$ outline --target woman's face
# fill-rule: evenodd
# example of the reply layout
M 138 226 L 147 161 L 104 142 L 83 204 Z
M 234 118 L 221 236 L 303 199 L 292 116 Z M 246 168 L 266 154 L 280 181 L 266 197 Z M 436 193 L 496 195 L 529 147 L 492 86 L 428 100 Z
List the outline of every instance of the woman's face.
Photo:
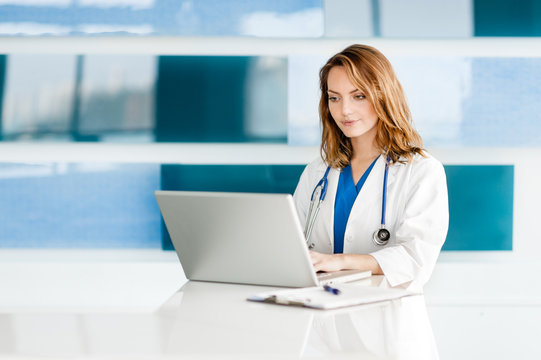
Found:
M 351 83 L 343 66 L 334 66 L 329 72 L 327 81 L 328 89 L 328 104 L 330 112 L 334 120 L 345 136 L 351 139 L 373 138 L 376 134 L 377 128 L 378 117 L 372 104 L 364 95 L 364 94 Z

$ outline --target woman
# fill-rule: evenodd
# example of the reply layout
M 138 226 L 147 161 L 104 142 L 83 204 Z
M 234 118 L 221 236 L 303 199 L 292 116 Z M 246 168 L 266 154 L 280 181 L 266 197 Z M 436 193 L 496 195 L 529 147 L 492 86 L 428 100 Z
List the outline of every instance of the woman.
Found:
M 373 274 L 383 274 L 388 285 L 420 290 L 429 278 L 447 234 L 448 218 L 447 185 L 443 165 L 423 150 L 421 138 L 412 126 L 410 112 L 401 86 L 388 60 L 377 50 L 369 46 L 352 45 L 329 59 L 320 72 L 321 96 L 319 110 L 322 127 L 321 157 L 309 164 L 303 172 L 294 196 L 301 223 L 306 224 L 314 188 L 325 176 L 328 182 L 325 198 L 315 219 L 312 212 L 313 227 L 308 240 L 312 262 L 316 271 L 334 271 L 346 269 L 371 270 Z

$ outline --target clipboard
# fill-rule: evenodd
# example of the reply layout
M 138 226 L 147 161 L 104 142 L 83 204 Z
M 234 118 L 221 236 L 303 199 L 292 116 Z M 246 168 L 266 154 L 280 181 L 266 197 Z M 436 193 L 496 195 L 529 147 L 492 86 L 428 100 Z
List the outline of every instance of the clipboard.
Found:
M 389 288 L 382 288 L 369 286 L 365 286 L 343 283 L 332 287 L 339 290 L 339 294 L 334 294 L 326 290 L 321 286 L 296 289 L 290 289 L 267 292 L 256 294 L 247 298 L 248 301 L 261 302 L 282 305 L 298 306 L 316 309 L 327 310 L 385 301 L 418 294 L 403 289 Z

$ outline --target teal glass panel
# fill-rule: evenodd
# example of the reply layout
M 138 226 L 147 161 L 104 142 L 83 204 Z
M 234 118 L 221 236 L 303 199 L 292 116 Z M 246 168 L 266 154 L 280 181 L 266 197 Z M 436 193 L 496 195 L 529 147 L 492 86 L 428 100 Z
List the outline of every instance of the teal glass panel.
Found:
M 239 56 L 160 56 L 158 61 L 159 73 L 156 86 L 156 122 L 155 133 L 157 142 L 274 142 L 285 143 L 287 139 L 287 63 L 286 59 L 269 57 L 263 58 Z
M 474 36 L 501 36 L 520 37 L 541 36 L 541 1 L 537 0 L 473 0 L 474 14 Z
M 243 84 L 246 78 L 247 57 L 238 57 L 160 56 L 158 63 L 160 69 L 156 87 L 156 141 L 161 142 L 188 141 L 207 141 L 211 142 L 230 141 L 236 142 L 242 140 L 243 118 L 243 98 L 237 94 L 242 94 Z
M 293 194 L 304 166 L 300 165 L 161 165 L 161 184 L 163 190 L 206 191 L 237 192 L 276 193 L 289 193 Z M 173 249 L 169 235 L 162 220 L 162 248 L 166 250 Z
M 513 214 L 514 166 L 494 165 L 445 165 L 448 185 L 450 221 L 448 236 L 442 250 L 512 250 Z

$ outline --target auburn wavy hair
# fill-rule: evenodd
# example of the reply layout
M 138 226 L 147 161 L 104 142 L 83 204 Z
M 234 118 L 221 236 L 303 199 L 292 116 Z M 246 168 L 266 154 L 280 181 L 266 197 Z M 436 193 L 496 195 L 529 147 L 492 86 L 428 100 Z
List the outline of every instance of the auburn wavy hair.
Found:
M 378 117 L 376 139 L 376 145 L 384 155 L 389 157 L 392 163 L 406 159 L 410 161 L 415 153 L 424 155 L 421 137 L 413 127 L 410 110 L 407 104 L 404 92 L 389 61 L 383 54 L 373 47 L 355 44 L 350 46 L 330 58 L 320 71 L 320 82 L 321 96 L 319 106 L 319 113 L 322 126 L 322 141 L 320 151 L 322 157 L 330 167 L 342 169 L 348 165 L 353 154 L 353 149 L 350 139 L 343 134 L 332 117 L 329 109 L 328 90 L 328 76 L 331 69 L 336 66 L 343 66 L 351 83 L 366 96 L 373 106 Z

